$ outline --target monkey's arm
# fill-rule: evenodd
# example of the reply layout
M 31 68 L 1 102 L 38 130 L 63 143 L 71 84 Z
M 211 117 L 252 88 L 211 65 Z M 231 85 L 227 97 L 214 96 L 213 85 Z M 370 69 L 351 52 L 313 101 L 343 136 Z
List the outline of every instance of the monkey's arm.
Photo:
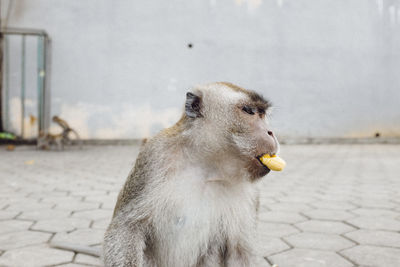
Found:
M 262 266 L 258 264 L 260 261 L 260 257 L 261 256 L 257 255 L 257 250 L 254 246 L 254 244 L 250 243 L 247 242 L 242 239 L 240 243 L 237 244 L 233 247 L 228 247 L 226 263 L 226 266 L 233 267 L 245 267 Z
M 144 251 L 146 247 L 146 233 L 144 227 L 140 222 L 130 223 L 124 220 L 120 220 L 121 216 L 115 216 L 105 234 L 103 249 L 104 260 L 105 266 L 111 266 L 115 267 L 122 266 L 127 267 L 132 266 L 144 266 L 145 260 L 145 256 Z

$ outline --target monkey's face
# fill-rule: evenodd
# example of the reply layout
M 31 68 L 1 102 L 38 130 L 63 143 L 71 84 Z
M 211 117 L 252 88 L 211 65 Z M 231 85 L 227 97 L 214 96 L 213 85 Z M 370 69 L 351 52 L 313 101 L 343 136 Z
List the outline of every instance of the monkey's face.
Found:
M 269 129 L 266 117 L 270 103 L 257 93 L 243 89 L 231 84 L 225 83 L 217 83 L 201 88 L 194 93 L 188 93 L 186 104 L 186 115 L 194 119 L 193 124 L 201 134 L 199 138 L 203 140 L 200 142 L 209 154 L 214 154 L 220 157 L 229 158 L 229 162 L 234 162 L 235 167 L 241 172 L 244 170 L 249 174 L 250 179 L 254 180 L 268 174 L 270 170 L 260 162 L 259 157 L 265 154 L 273 155 L 277 153 L 279 148 L 279 144 L 273 132 Z
M 231 137 L 234 145 L 239 152 L 239 154 L 245 163 L 245 167 L 253 180 L 264 176 L 269 173 L 270 170 L 258 159 L 265 154 L 273 155 L 278 153 L 279 148 L 279 144 L 274 134 L 269 127 L 266 118 L 266 113 L 269 106 L 268 102 L 252 101 L 245 101 L 238 103 L 235 107 L 235 121 L 232 125 Z

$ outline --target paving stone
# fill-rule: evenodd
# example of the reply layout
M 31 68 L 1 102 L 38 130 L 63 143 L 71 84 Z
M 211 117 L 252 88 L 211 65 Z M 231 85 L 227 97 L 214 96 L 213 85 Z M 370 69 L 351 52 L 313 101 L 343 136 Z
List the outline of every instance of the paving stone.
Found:
M 61 204 L 61 205 L 65 203 L 66 206 L 69 203 L 83 202 L 83 198 L 82 196 L 78 197 L 68 196 L 60 196 L 56 197 L 52 196 L 48 197 L 49 196 L 44 196 L 41 202 L 46 203 L 58 204 L 56 206 Z
M 336 234 L 340 234 L 356 230 L 356 228 L 350 226 L 344 223 L 335 221 L 310 220 L 305 222 L 297 223 L 295 226 L 306 232 L 316 232 L 321 233 Z
M 264 205 L 270 204 L 277 203 L 277 201 L 271 197 L 264 196 L 261 194 L 260 198 L 260 202 Z
M 53 265 L 70 262 L 75 254 L 72 252 L 50 248 L 45 246 L 31 246 L 7 251 L 0 258 L 0 266 L 21 266 L 19 267 L 28 266 L 44 266 Z
M 87 265 L 98 266 L 103 266 L 103 264 L 99 257 L 95 257 L 79 253 L 78 253 L 75 258 L 74 263 L 89 264 Z
M 104 209 L 114 210 L 116 203 L 116 198 L 115 201 L 103 201 L 101 205 L 101 208 Z
M 6 210 L 15 211 L 33 211 L 47 209 L 51 209 L 54 205 L 55 204 L 47 203 L 42 203 L 34 201 L 29 201 L 26 199 L 25 201 L 11 204 L 10 205 Z
M 334 252 L 322 251 L 318 250 L 302 249 L 296 248 L 285 252 L 281 253 L 268 257 L 273 264 L 276 264 L 280 267 L 350 267 L 354 265 Z
M 264 253 L 272 253 L 277 250 L 273 257 L 290 252 L 278 250 L 289 247 L 284 241 L 273 237 L 285 237 L 299 233 L 300 229 L 307 232 L 321 232 L 321 234 L 351 234 L 357 241 L 379 244 L 378 248 L 396 248 L 398 231 L 397 224 L 400 220 L 400 181 L 397 176 L 400 171 L 400 146 L 386 145 L 283 145 L 281 155 L 290 163 L 283 173 L 272 173 L 260 181 L 261 193 L 260 199 L 262 208 L 258 225 L 259 235 L 265 238 Z M 19 214 L 17 221 L 27 216 L 29 221 L 39 221 L 30 228 L 37 227 L 43 231 L 57 232 L 56 238 L 68 240 L 95 243 L 94 247 L 100 247 L 104 230 L 110 220 L 117 196 L 134 162 L 139 146 L 92 146 L 81 150 L 69 149 L 59 153 L 33 150 L 29 147 L 6 154 L 0 149 L 0 167 L 1 171 L 0 188 L 0 222 L 11 220 Z M 316 260 L 325 260 L 327 266 L 347 266 L 347 261 L 339 255 L 315 248 Z M 294 264 L 279 266 L 286 267 L 310 266 L 320 266 L 321 262 L 310 260 L 310 256 L 305 260 L 292 257 Z M 346 224 L 346 220 L 355 222 L 358 228 L 373 230 L 379 232 L 378 236 L 356 230 Z M 65 233 L 73 227 L 70 220 L 82 220 L 86 222 L 70 233 Z M 43 243 L 48 241 L 25 234 L 28 239 L 27 243 Z M 34 165 L 25 166 L 24 162 L 33 158 L 36 160 Z M 299 160 L 305 154 L 310 155 L 309 161 L 305 162 Z M 87 266 L 79 263 L 67 263 L 63 265 Z M 98 233 L 76 232 L 80 230 L 99 231 Z M 11 233 L 33 232 L 22 229 Z M 364 267 L 383 266 L 363 263 Z M 311 251 L 313 250 L 294 248 L 295 251 Z M 386 231 L 393 231 L 394 236 L 387 236 Z M 384 165 L 373 164 L 379 159 Z M 374 257 L 385 257 L 385 254 L 378 254 Z M 0 253 L 5 250 L 12 251 L 0 247 Z M 47 210 L 56 210 L 51 215 Z M 374 218 L 369 222 L 365 217 Z M 93 229 L 89 229 L 89 220 Z
M 63 219 L 56 219 L 40 220 L 35 223 L 32 227 L 33 230 L 37 230 L 51 232 L 66 232 L 71 231 L 77 228 L 88 228 L 91 222 L 90 220 L 78 218 L 65 218 Z
M 261 211 L 259 214 L 259 220 L 266 222 L 274 222 L 287 223 L 291 224 L 307 220 L 307 218 L 297 213 L 293 212 L 272 211 Z
M 400 233 L 390 232 L 386 231 L 372 230 L 359 230 L 349 233 L 348 232 L 345 236 L 355 241 L 360 244 L 365 245 L 371 245 L 384 246 L 400 248 Z
M 102 244 L 96 244 L 98 245 L 94 245 L 90 247 L 95 248 L 99 250 L 100 251 L 102 251 L 103 247 Z
M 386 267 L 400 267 L 400 249 L 380 247 L 376 246 L 367 246 L 361 245 L 339 252 L 343 255 L 360 265 Z
M 89 190 L 85 191 L 75 191 L 70 194 L 73 196 L 83 196 L 88 197 L 86 196 L 100 195 L 102 196 L 107 195 L 107 192 L 103 190 Z
M 260 267 L 271 267 L 271 266 L 264 258 L 260 257 L 259 257 L 256 259 L 255 266 Z
M 23 212 L 22 214 L 18 216 L 18 219 L 32 220 L 36 221 L 37 220 L 51 219 L 58 218 L 66 218 L 70 216 L 71 212 L 72 211 L 66 211 L 47 209 L 43 209 L 45 210 L 40 210 Z
M 352 218 L 356 216 L 346 211 L 338 210 L 318 209 L 314 210 L 308 211 L 303 212 L 303 214 L 313 219 L 322 220 L 326 220 L 341 221 Z
M 0 210 L 0 220 L 6 220 L 11 219 L 17 216 L 20 212 L 18 211 L 12 211 L 4 210 Z
M 395 208 L 399 205 L 389 201 L 385 201 L 379 200 L 373 199 L 375 200 L 369 199 L 363 199 L 365 200 L 358 201 L 355 204 L 364 208 L 379 208 L 390 209 Z
M 54 209 L 59 210 L 77 211 L 92 210 L 98 209 L 100 205 L 99 203 L 88 202 L 78 201 L 69 201 L 67 202 L 61 202 L 56 204 L 54 208 Z
M 354 194 L 350 195 L 342 194 L 325 194 L 325 195 L 318 196 L 319 200 L 326 201 L 338 201 L 347 202 L 351 203 L 351 201 L 355 201 L 357 198 Z M 352 203 L 356 206 L 357 206 L 356 203 Z M 310 204 L 312 204 L 311 202 Z
M 277 237 L 281 237 L 300 232 L 299 231 L 299 230 L 288 224 L 280 223 L 271 223 L 260 221 L 259 220 L 257 227 L 259 232 L 265 235 Z
M 347 222 L 360 228 L 367 229 L 379 230 L 400 231 L 400 221 L 394 219 L 382 217 L 360 217 L 349 220 L 347 220 Z
M 105 230 L 93 229 L 78 229 L 78 230 L 68 233 L 64 232 L 58 233 L 53 237 L 52 242 L 60 242 L 73 244 L 88 245 L 93 245 L 102 243 L 104 235 Z
M 305 196 L 297 196 L 292 195 L 288 196 L 278 197 L 278 200 L 281 202 L 285 202 L 302 203 L 311 203 L 316 201 L 316 199 L 315 197 Z
M 113 212 L 112 210 L 108 210 L 99 209 L 95 210 L 83 211 L 78 211 L 73 214 L 73 217 L 76 218 L 81 218 L 93 220 L 106 219 L 108 218 L 111 219 Z
M 40 191 L 29 194 L 30 199 L 31 198 L 35 198 L 42 199 L 45 197 L 63 197 L 68 195 L 68 192 L 64 191 L 62 191 L 54 190 L 54 187 L 52 187 L 51 190 L 45 191 Z
M 312 206 L 319 209 L 326 209 L 345 210 L 351 210 L 357 208 L 356 206 L 347 202 L 335 201 L 316 201 L 309 204 Z
M 114 204 L 116 203 L 118 196 L 119 195 L 112 194 L 114 195 L 109 195 L 105 193 L 101 194 L 85 196 L 85 201 L 88 202 L 97 202 L 104 203 L 108 202 Z
M 304 232 L 304 233 L 295 234 L 284 238 L 283 239 L 290 243 L 293 247 L 300 248 L 318 249 L 325 250 L 337 251 L 354 246 L 354 243 L 338 235 L 331 234 L 313 233 Z
M 258 250 L 258 254 L 263 256 L 267 256 L 286 250 L 290 248 L 287 244 L 280 239 L 275 237 L 272 237 L 264 235 L 259 235 L 258 238 L 257 248 Z
M 0 221 L 0 234 L 8 233 L 11 232 L 15 232 L 24 230 L 28 230 L 29 228 L 33 223 L 34 222 L 29 221 L 11 220 L 6 220 L 4 221 Z
M 351 210 L 351 214 L 352 213 L 365 217 L 385 217 L 394 218 L 398 216 L 400 216 L 400 213 L 391 210 L 383 209 L 373 209 L 363 208 L 359 208 L 357 209 Z
M 108 219 L 102 219 L 94 221 L 91 227 L 91 228 L 98 229 L 102 229 L 106 230 L 109 225 L 111 221 L 111 218 L 106 218 Z
M 266 205 L 266 207 L 270 210 L 275 211 L 273 210 L 280 211 L 286 211 L 290 212 L 292 211 L 297 212 L 310 210 L 313 208 L 303 203 L 295 203 L 285 202 L 281 202 L 279 203 L 274 203 Z
M 0 249 L 3 250 L 8 250 L 25 246 L 30 245 L 43 243 L 48 241 L 51 236 L 51 234 L 39 232 L 29 231 L 22 231 L 18 232 L 13 232 L 0 235 Z

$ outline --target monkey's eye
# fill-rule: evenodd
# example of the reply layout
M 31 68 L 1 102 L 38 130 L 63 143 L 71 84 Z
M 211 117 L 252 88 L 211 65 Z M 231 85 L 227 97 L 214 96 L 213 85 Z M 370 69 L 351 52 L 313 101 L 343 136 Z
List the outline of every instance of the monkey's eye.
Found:
M 242 112 L 243 111 L 251 115 L 252 115 L 256 114 L 254 113 L 254 109 L 248 106 L 243 106 L 242 108 Z

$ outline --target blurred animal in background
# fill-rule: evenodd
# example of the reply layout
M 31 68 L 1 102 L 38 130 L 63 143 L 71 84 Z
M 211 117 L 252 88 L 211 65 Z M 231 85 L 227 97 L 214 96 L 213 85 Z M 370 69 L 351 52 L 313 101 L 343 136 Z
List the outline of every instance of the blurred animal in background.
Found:
M 55 134 L 46 133 L 42 131 L 40 131 L 39 136 L 37 140 L 37 148 L 39 149 L 48 150 L 55 146 L 56 146 L 58 150 L 60 150 L 64 149 L 64 146 L 62 140 L 62 134 Z
M 78 133 L 73 129 L 72 129 L 66 121 L 57 116 L 53 116 L 52 120 L 60 126 L 63 130 L 62 135 L 64 144 L 70 145 L 71 143 L 72 145 L 72 140 L 70 136 L 71 132 L 74 135 L 76 140 L 80 141 L 80 137 Z
M 186 94 L 185 112 L 176 124 L 143 143 L 134 168 L 129 175 L 118 197 L 112 220 L 106 232 L 103 246 L 105 266 L 132 266 L 184 267 L 189 266 L 203 267 L 210 266 L 248 267 L 259 266 L 260 258 L 255 247 L 255 232 L 259 200 L 258 181 L 271 170 L 260 162 L 260 156 L 267 154 L 274 155 L 278 153 L 279 144 L 274 134 L 269 128 L 266 118 L 270 103 L 260 95 L 229 83 L 214 83 L 195 88 Z
M 37 143 L 37 147 L 40 149 L 46 149 L 44 150 L 50 149 L 55 146 L 60 150 L 63 150 L 66 145 L 72 145 L 75 141 L 81 148 L 81 140 L 79 135 L 76 130 L 70 127 L 68 123 L 64 120 L 57 116 L 53 116 L 52 121 L 58 125 L 62 128 L 62 132 L 58 134 L 44 133 L 46 132 L 41 131 L 38 138 Z

